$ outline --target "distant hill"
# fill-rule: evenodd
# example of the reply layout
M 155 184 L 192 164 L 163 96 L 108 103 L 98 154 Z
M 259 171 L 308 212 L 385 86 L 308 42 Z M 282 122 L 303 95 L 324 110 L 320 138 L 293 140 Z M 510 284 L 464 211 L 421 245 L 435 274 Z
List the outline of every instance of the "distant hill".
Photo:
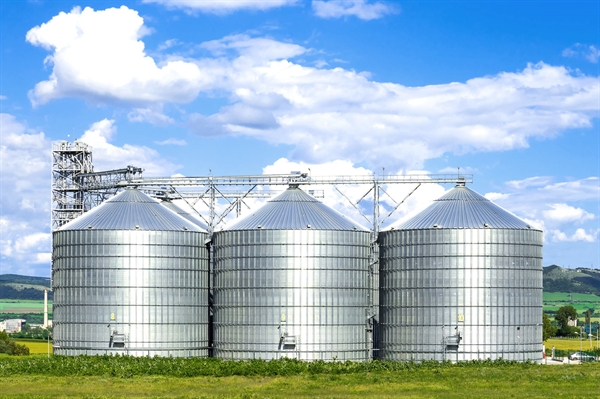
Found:
M 595 294 L 600 296 L 600 270 L 584 268 L 568 269 L 556 265 L 552 265 L 543 268 L 543 288 L 544 292 L 560 292 L 583 293 Z M 43 289 L 50 289 L 50 279 L 44 277 L 26 276 L 10 274 L 4 274 L 0 276 L 0 299 L 43 299 Z M 49 292 L 49 299 L 52 299 L 52 292 Z
M 43 299 L 43 293 L 44 289 L 51 289 L 49 278 L 41 277 L 16 275 L 12 274 L 2 274 L 0 277 L 0 299 L 25 299 L 38 300 Z M 51 291 L 48 294 L 49 299 L 54 299 Z
M 586 293 L 600 295 L 600 270 L 586 268 L 568 269 L 556 265 L 552 265 L 543 268 L 543 288 L 544 292 L 559 292 Z

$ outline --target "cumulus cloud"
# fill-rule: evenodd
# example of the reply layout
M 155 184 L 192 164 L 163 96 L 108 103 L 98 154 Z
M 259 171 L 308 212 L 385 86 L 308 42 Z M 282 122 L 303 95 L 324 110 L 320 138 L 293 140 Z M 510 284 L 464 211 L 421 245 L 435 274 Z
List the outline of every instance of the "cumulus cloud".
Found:
M 2 141 L 0 148 L 0 182 L 2 186 L 1 200 L 2 215 L 11 215 L 18 214 L 22 211 L 35 214 L 49 209 L 49 199 L 50 143 L 43 132 L 27 128 L 25 124 L 17 121 L 15 117 L 9 114 L 0 114 L 0 130 Z
M 117 130 L 113 120 L 104 119 L 100 121 L 93 123 L 87 131 L 81 136 L 80 140 L 92 147 L 94 155 L 94 166 L 95 170 L 106 170 L 122 168 L 129 165 L 141 167 L 145 169 L 144 176 L 168 176 L 174 173 L 180 166 L 163 159 L 157 151 L 145 146 L 141 146 L 125 144 L 121 147 L 115 145 L 110 142 Z
M 213 72 L 215 86 L 229 94 L 228 98 L 233 104 L 212 115 L 192 115 L 190 126 L 198 126 L 199 133 L 247 135 L 274 143 L 288 144 L 297 147 L 293 157 L 318 164 L 333 159 L 347 159 L 375 166 L 381 157 L 398 163 L 394 166 L 406 169 L 420 169 L 424 161 L 448 153 L 463 154 L 471 152 L 508 150 L 526 147 L 532 138 L 550 138 L 569 128 L 590 127 L 598 111 L 597 94 L 599 87 L 597 78 L 571 74 L 564 68 L 541 63 L 528 65 L 523 71 L 501 73 L 464 82 L 415 87 L 373 81 L 365 74 L 341 68 L 325 69 L 306 66 L 293 62 L 289 58 L 310 51 L 296 45 L 238 35 L 203 44 L 218 58 L 198 61 L 204 71 L 218 66 L 218 71 Z M 232 118 L 232 109 L 245 116 L 238 121 Z M 257 98 L 279 99 L 272 102 L 254 103 Z
M 42 47 L 52 53 L 45 62 L 52 67 L 52 72 L 48 80 L 39 82 L 29 94 L 32 104 L 37 105 L 62 97 L 80 97 L 90 101 L 103 103 L 112 102 L 141 103 L 164 102 L 187 102 L 195 98 L 203 86 L 205 77 L 195 64 L 181 60 L 172 60 L 159 65 L 145 53 L 144 44 L 140 39 L 150 31 L 136 11 L 123 7 L 96 11 L 88 7 L 82 10 L 76 6 L 70 13 L 61 12 L 46 23 L 31 29 L 26 36 L 26 40 L 33 45 Z
M 563 50 L 562 54 L 564 57 L 568 57 L 583 58 L 592 63 L 598 63 L 600 56 L 600 49 L 593 45 L 588 45 L 577 43 L 572 46 Z
M 67 95 L 88 100 L 128 104 L 134 109 L 128 115 L 131 121 L 148 121 L 155 124 L 171 124 L 177 122 L 162 112 L 163 104 L 171 102 L 190 102 L 202 93 L 228 101 L 217 113 L 202 114 L 192 109 L 181 114 L 192 132 L 204 136 L 243 135 L 273 143 L 293 146 L 292 159 L 318 164 L 334 159 L 346 159 L 375 169 L 384 158 L 388 166 L 406 170 L 421 169 L 425 161 L 450 153 L 460 155 L 472 152 L 503 151 L 527 147 L 532 139 L 546 139 L 554 137 L 569 129 L 590 127 L 600 111 L 596 95 L 600 89 L 598 78 L 572 73 L 565 68 L 541 63 L 528 65 L 522 70 L 475 78 L 462 82 L 413 87 L 373 80 L 368 73 L 341 68 L 316 67 L 295 58 L 311 56 L 314 50 L 292 43 L 244 34 L 233 35 L 200 44 L 197 48 L 210 55 L 204 58 L 183 60 L 173 58 L 159 65 L 144 53 L 143 35 L 148 31 L 138 13 L 123 6 L 98 12 L 89 8 L 62 13 L 28 33 L 27 38 L 32 44 L 42 46 L 53 52 L 48 61 L 54 68 L 49 80 L 38 84 L 30 95 L 36 104 Z
M 596 241 L 598 237 L 599 232 L 598 230 L 594 231 L 586 232 L 583 228 L 579 228 L 570 236 L 559 230 L 553 230 L 551 235 L 554 242 L 578 242 L 578 241 L 591 243 Z
M 240 10 L 266 10 L 272 8 L 276 8 L 295 4 L 299 0 L 233 0 L 235 1 L 221 0 L 143 0 L 142 3 L 155 3 L 163 5 L 170 9 L 181 9 L 188 13 L 193 13 L 197 12 L 210 13 L 220 15 L 225 15 Z
M 514 213 L 533 226 L 546 231 L 545 238 L 555 242 L 593 242 L 599 237 L 591 222 L 597 217 L 587 209 L 594 209 L 600 194 L 600 180 L 596 177 L 567 181 L 558 181 L 554 178 L 546 177 L 532 177 L 519 181 L 511 181 L 506 183 L 505 192 L 486 193 L 486 197 Z M 585 227 L 573 228 L 577 224 Z M 562 202 L 557 202 L 559 198 Z
M 35 266 L 42 263 L 42 274 L 49 275 L 49 263 L 41 261 L 49 251 L 50 169 L 50 142 L 43 132 L 30 128 L 10 114 L 0 114 L 0 135 L 2 139 L 0 150 L 0 259 L 2 273 L 34 274 Z
M 377 19 L 389 14 L 397 12 L 396 8 L 382 2 L 370 3 L 365 0 L 330 0 L 326 1 L 316 0 L 312 0 L 312 7 L 316 16 L 323 18 L 338 18 L 350 16 L 354 16 L 363 20 L 370 20 Z
M 578 223 L 582 223 L 588 220 L 593 220 L 596 216 L 586 211 L 581 208 L 577 208 L 563 203 L 559 203 L 557 204 L 549 204 L 550 210 L 544 210 L 542 213 L 545 218 L 548 219 L 554 220 L 560 223 L 569 223 L 573 222 Z

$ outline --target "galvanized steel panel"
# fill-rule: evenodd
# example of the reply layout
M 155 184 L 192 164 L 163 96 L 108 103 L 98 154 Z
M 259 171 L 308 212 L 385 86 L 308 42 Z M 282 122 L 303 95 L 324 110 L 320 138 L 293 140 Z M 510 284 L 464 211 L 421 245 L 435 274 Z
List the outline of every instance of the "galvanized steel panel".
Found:
M 231 226 L 224 229 L 228 231 L 235 230 L 252 230 L 256 229 L 283 230 L 305 229 L 324 230 L 350 230 L 367 231 L 369 230 L 327 206 L 295 186 L 290 188 L 267 202 L 258 210 L 236 222 Z
M 365 360 L 368 355 L 366 343 L 366 317 L 368 286 L 369 233 L 360 231 L 272 230 L 222 231 L 214 234 L 214 352 L 216 357 L 231 359 L 269 359 L 289 357 L 307 360 Z M 294 350 L 284 350 L 280 345 L 280 333 L 284 330 L 297 341 Z M 280 323 L 285 314 L 285 324 Z
M 170 201 L 164 201 L 164 200 L 159 203 L 172 211 L 183 217 L 202 228 L 203 230 L 208 231 L 208 225 L 202 221 L 199 217 L 187 211 Z
M 396 226 L 392 226 L 392 229 L 399 230 L 440 228 L 449 229 L 469 229 L 484 228 L 507 229 L 527 229 L 532 228 L 528 224 L 489 200 L 463 185 L 458 185 L 443 196 L 436 200 L 433 204 L 411 219 Z
M 537 230 L 499 229 L 430 229 L 426 230 L 401 230 L 381 232 L 380 240 L 380 358 L 396 360 L 446 360 L 457 361 L 477 359 L 498 358 L 522 361 L 526 360 L 541 361 L 542 355 L 542 232 Z M 454 334 L 456 326 L 463 337 L 457 352 L 446 352 L 442 339 Z
M 54 233 L 53 263 L 54 317 L 54 353 L 67 355 L 119 353 L 137 356 L 208 356 L 208 253 L 204 245 L 208 234 L 190 231 L 120 231 L 86 230 L 61 230 Z M 115 330 L 126 338 L 124 348 L 109 347 L 111 334 Z
M 161 205 L 149 196 L 135 189 L 126 189 L 97 207 L 61 227 L 60 231 L 89 229 L 100 230 L 135 230 L 158 231 L 180 231 L 184 230 L 200 232 L 204 231 L 201 227 Z

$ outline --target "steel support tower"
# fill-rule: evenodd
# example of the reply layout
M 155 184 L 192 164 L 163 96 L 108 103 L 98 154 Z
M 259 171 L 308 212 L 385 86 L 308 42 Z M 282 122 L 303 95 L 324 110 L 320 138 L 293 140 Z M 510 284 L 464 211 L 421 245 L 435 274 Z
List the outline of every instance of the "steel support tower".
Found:
M 51 198 L 52 202 L 52 206 L 51 225 L 53 230 L 74 219 L 82 214 L 87 210 L 85 204 L 84 193 L 81 189 L 79 175 L 93 172 L 92 155 L 91 149 L 87 144 L 77 141 L 73 143 L 64 141 L 53 143 L 52 154 L 52 194 Z
M 130 166 L 122 169 L 99 172 L 94 172 L 92 160 L 92 147 L 78 140 L 73 143 L 62 141 L 53 143 L 52 156 L 52 168 L 51 201 L 52 205 L 51 218 L 51 229 L 55 230 L 86 212 L 115 194 L 123 182 L 135 178 L 141 178 L 143 169 Z

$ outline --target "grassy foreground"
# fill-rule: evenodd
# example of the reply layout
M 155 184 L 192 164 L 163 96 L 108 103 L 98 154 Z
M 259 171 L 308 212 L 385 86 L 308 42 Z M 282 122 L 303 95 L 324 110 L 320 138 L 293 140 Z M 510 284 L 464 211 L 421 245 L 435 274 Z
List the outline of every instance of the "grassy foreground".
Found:
M 424 369 L 398 372 L 379 372 L 337 375 L 260 376 L 198 377 L 185 378 L 156 376 L 139 376 L 125 379 L 116 377 L 94 376 L 55 377 L 35 375 L 0 377 L 0 397 L 25 398 L 66 397 L 114 398 L 159 397 L 188 398 L 196 397 L 213 398 L 233 397 L 247 398 L 370 398 L 417 397 L 421 398 L 508 397 L 546 398 L 551 397 L 569 398 L 598 397 L 598 382 L 600 378 L 600 367 L 588 365 L 577 366 L 493 367 L 468 368 L 450 367 L 439 370 L 428 370 Z
M 599 397 L 600 364 L 548 366 L 507 362 L 474 362 L 455 364 L 426 362 L 422 364 L 377 362 L 361 363 L 310 364 L 296 361 L 254 362 L 230 362 L 211 359 L 160 359 L 132 360 L 125 358 L 87 358 L 65 359 L 58 357 L 47 359 L 33 356 L 17 360 L 0 357 L 0 397 L 23 398 L 66 397 L 113 398 L 160 397 L 189 398 L 195 397 L 214 398 L 232 397 L 243 398 L 343 398 L 442 397 L 447 398 L 480 397 L 529 397 L 538 398 L 557 397 L 564 398 Z M 147 366 L 156 360 L 156 368 Z

